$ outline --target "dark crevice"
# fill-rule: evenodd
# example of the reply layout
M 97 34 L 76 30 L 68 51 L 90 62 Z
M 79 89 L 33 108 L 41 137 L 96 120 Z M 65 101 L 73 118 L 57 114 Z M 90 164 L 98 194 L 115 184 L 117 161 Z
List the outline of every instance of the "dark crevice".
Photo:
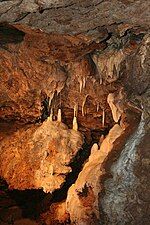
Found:
M 91 146 L 92 148 L 92 142 L 90 145 L 85 142 L 83 145 L 82 149 L 80 149 L 80 150 L 77 154 L 73 161 L 69 166 L 72 168 L 72 172 L 67 175 L 66 180 L 66 181 L 60 190 L 56 190 L 53 194 L 52 202 L 58 202 L 62 201 L 66 199 L 68 190 L 71 185 L 74 184 L 77 178 L 83 167 L 84 162 L 87 160 L 90 154 Z
M 41 14 L 45 11 L 47 11 L 53 9 L 65 9 L 70 7 L 74 5 L 75 5 L 75 3 L 71 3 L 71 4 L 60 6 L 56 6 L 45 8 L 44 8 L 42 4 L 39 6 L 39 13 Z
M 23 41 L 25 34 L 23 31 L 21 31 L 10 25 L 5 23 L 1 23 L 3 24 L 0 24 L 0 45 L 2 46 L 6 44 L 12 43 L 17 44 Z
M 13 22 L 18 22 L 22 20 L 30 14 L 30 12 L 26 12 L 28 13 L 23 13 Z

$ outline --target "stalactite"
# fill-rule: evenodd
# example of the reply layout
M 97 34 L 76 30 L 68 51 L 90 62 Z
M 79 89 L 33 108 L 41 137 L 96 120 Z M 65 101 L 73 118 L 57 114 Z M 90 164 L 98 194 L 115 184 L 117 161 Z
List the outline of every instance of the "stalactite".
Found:
M 62 106 L 62 102 L 61 93 L 60 91 L 59 99 L 59 103 L 60 107 Z
M 103 57 L 103 55 L 93 55 L 93 60 L 97 66 L 100 80 L 100 84 L 101 84 L 106 80 L 110 83 L 118 79 L 120 70 L 120 65 L 123 60 L 124 60 L 125 56 L 125 55 L 122 50 L 118 50 L 120 51 L 112 51 L 112 53 L 107 55 L 107 57 Z
M 61 115 L 61 109 L 59 107 L 58 112 L 57 121 L 60 122 L 61 122 L 61 118 L 62 120 Z
M 51 95 L 49 97 L 49 111 L 50 109 L 51 103 L 54 96 L 55 92 L 51 93 Z
M 116 95 L 113 93 L 109 93 L 108 98 L 107 96 L 107 101 L 111 109 L 113 118 L 116 123 L 118 122 L 123 112 L 123 109 L 121 105 L 122 100 L 123 96 L 122 89 L 118 96 L 114 96 Z
M 60 95 L 58 94 L 62 91 L 63 87 L 62 86 L 58 86 L 56 90 L 57 95 Z
M 84 116 L 84 108 L 85 102 L 83 100 L 82 107 L 82 116 Z
M 80 88 L 80 94 L 82 91 L 83 84 L 82 80 L 79 80 Z
M 73 120 L 73 130 L 77 131 L 78 129 L 77 117 L 74 117 Z
M 102 85 L 103 81 L 101 74 L 100 76 L 99 74 L 100 78 L 100 82 L 99 80 L 100 85 Z
M 93 83 L 93 88 L 96 81 L 93 77 L 91 80 Z
M 88 96 L 89 95 L 86 95 L 84 100 L 82 104 L 82 116 L 86 115 L 84 113 L 84 108 L 86 101 L 86 100 Z
M 97 103 L 97 108 L 96 109 L 98 113 L 99 110 L 99 103 Z
M 78 113 L 78 104 L 75 104 L 74 109 L 74 117 L 77 117 Z
M 102 121 L 102 127 L 106 126 L 105 125 L 105 110 L 103 108 Z
M 86 77 L 83 77 L 83 88 L 85 88 L 86 82 Z

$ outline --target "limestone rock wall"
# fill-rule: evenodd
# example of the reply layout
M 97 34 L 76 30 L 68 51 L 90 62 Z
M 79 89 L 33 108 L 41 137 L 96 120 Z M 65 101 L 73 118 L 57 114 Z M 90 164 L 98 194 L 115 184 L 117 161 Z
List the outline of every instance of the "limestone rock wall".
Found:
M 55 190 L 60 188 L 65 181 L 66 175 L 71 172 L 71 168 L 69 165 L 83 144 L 83 140 L 82 136 L 78 131 L 70 130 L 65 125 L 60 122 L 52 122 L 48 120 L 41 125 L 34 125 L 26 126 L 11 134 L 1 140 L 0 147 L 0 176 L 4 178 L 7 182 L 10 188 L 13 189 L 23 190 L 26 189 L 39 189 L 43 188 L 44 192 L 52 192 Z

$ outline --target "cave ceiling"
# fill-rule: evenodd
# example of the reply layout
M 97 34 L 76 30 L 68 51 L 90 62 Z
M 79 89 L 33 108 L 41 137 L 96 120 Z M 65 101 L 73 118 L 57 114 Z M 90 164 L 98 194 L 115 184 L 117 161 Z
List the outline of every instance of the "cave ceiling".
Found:
M 113 25 L 121 30 L 121 26 L 130 27 L 138 27 L 147 29 L 149 26 L 149 1 L 145 0 L 122 0 L 118 1 L 114 0 L 110 1 L 100 0 L 85 1 L 81 0 L 69 0 L 63 1 L 29 0 L 30 1 L 22 0 L 16 0 L 12 1 L 0 1 L 0 22 L 7 22 L 13 24 L 19 24 L 28 26 L 34 29 L 40 29 L 44 32 L 49 33 L 57 33 L 75 35 L 80 35 L 85 34 L 93 39 L 97 38 L 102 37 L 106 27 L 108 30 L 108 32 L 111 31 L 111 26 Z

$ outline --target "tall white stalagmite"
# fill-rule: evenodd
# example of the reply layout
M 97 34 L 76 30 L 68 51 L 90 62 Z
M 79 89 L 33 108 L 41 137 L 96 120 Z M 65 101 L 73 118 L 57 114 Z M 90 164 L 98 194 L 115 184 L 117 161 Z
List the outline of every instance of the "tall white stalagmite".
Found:
M 99 145 L 101 145 L 104 139 L 105 138 L 103 134 L 102 134 L 99 140 Z
M 99 148 L 97 143 L 94 143 L 91 149 L 91 154 L 92 154 L 97 151 L 98 151 Z
M 102 121 L 102 125 L 104 128 L 105 124 L 105 112 L 103 108 Z
M 61 109 L 58 109 L 57 121 L 60 122 L 61 122 L 62 117 L 61 116 Z
M 74 117 L 73 120 L 73 130 L 77 131 L 78 129 L 77 117 Z
M 53 121 L 53 109 L 51 109 L 49 120 L 52 121 Z

